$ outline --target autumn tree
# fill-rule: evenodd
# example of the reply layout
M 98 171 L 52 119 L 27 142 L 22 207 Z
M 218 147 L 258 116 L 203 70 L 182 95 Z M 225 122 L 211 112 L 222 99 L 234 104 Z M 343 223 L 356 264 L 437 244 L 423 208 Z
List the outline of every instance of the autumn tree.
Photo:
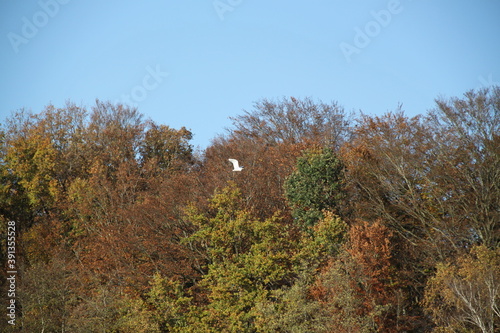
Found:
M 437 326 L 436 331 L 454 331 L 459 332 L 474 331 L 486 333 L 497 332 L 500 327 L 500 249 L 488 249 L 484 244 L 473 248 L 471 252 L 459 256 L 455 262 L 440 263 L 437 267 L 437 272 L 428 282 L 424 303 L 426 309 L 432 316 Z
M 316 102 L 309 98 L 262 99 L 252 109 L 232 118 L 233 125 L 197 155 L 190 143 L 193 134 L 185 128 L 176 129 L 147 120 L 136 108 L 99 101 L 87 109 L 68 103 L 60 108 L 50 105 L 37 114 L 23 110 L 14 113 L 0 128 L 0 235 L 5 237 L 7 221 L 16 221 L 19 280 L 19 331 L 126 332 L 365 332 L 430 331 L 498 331 L 498 260 L 500 208 L 500 87 L 468 91 L 463 97 L 436 99 L 436 108 L 423 116 L 407 117 L 401 108 L 381 116 L 360 115 L 355 124 L 337 103 Z M 243 172 L 233 172 L 228 158 L 237 158 L 244 167 Z M 6 261 L 5 245 L 0 250 L 0 260 Z
M 333 102 L 329 104 L 321 102 L 316 103 L 311 98 L 298 99 L 293 97 L 287 98 L 283 97 L 279 101 L 264 99 L 255 103 L 253 111 L 245 111 L 243 115 L 232 118 L 235 127 L 232 133 L 235 137 L 242 137 L 254 140 L 262 140 L 265 144 L 274 145 L 278 143 L 294 144 L 307 141 L 322 146 L 337 148 L 347 139 L 349 130 L 348 115 L 338 103 Z
M 444 250 L 438 246 L 442 239 L 450 241 L 442 219 L 444 214 L 432 200 L 435 189 L 429 175 L 430 170 L 435 163 L 435 159 L 431 157 L 433 153 L 432 133 L 420 117 L 407 118 L 402 111 L 378 117 L 363 116 L 354 134 L 354 140 L 344 147 L 343 155 L 348 173 L 349 194 L 355 216 L 369 220 L 380 218 L 403 238 L 415 244 L 420 241 L 426 242 L 426 246 L 431 246 L 438 250 Z
M 8 147 L 6 133 L 0 130 L 0 141 L 1 145 L 0 154 L 0 215 L 6 222 L 10 220 L 18 222 L 23 225 L 28 225 L 33 218 L 33 214 L 31 210 L 28 196 L 23 186 L 19 182 L 19 177 L 10 168 L 7 156 Z
M 398 254 L 397 266 L 408 282 L 408 291 L 416 299 L 422 299 L 425 281 L 438 262 L 449 260 L 479 242 L 495 248 L 497 231 L 499 168 L 497 135 L 499 120 L 497 88 L 467 92 L 463 98 L 437 99 L 437 108 L 426 117 L 420 116 L 409 118 L 400 110 L 380 117 L 362 116 L 353 134 L 353 140 L 343 147 L 342 156 L 346 164 L 348 199 L 353 205 L 354 216 L 371 221 L 380 219 L 396 233 L 394 239 L 395 250 Z M 423 318 L 423 314 L 419 314 L 420 305 L 416 303 L 412 305 L 414 315 Z
M 408 319 L 403 314 L 404 310 L 404 300 L 398 287 L 398 277 L 392 259 L 391 230 L 377 222 L 372 224 L 362 222 L 351 227 L 349 233 L 349 240 L 344 247 L 342 252 L 336 257 L 331 259 L 330 264 L 326 267 L 318 278 L 312 290 L 312 294 L 321 303 L 322 320 L 326 328 L 324 331 L 353 332 L 398 332 L 410 328 Z
M 298 100 L 292 97 L 275 100 L 262 100 L 255 103 L 253 109 L 244 111 L 244 115 L 232 118 L 233 124 L 225 135 L 215 138 L 212 145 L 205 150 L 201 175 L 202 187 L 205 191 L 205 197 L 209 197 L 216 187 L 222 188 L 228 180 L 235 181 L 259 218 L 271 217 L 274 210 L 288 211 L 288 204 L 285 198 L 283 187 L 287 176 L 293 172 L 298 158 L 304 150 L 316 146 L 321 147 L 326 146 L 336 151 L 349 135 L 348 114 L 336 103 L 326 104 L 322 102 L 316 102 L 308 98 Z M 238 159 L 245 168 L 241 174 L 231 173 L 228 158 Z
M 67 256 L 60 253 L 50 258 L 52 259 L 48 262 L 34 262 L 22 276 L 22 284 L 18 284 L 18 295 L 17 300 L 22 306 L 22 317 L 17 321 L 24 331 L 64 331 L 69 330 L 73 307 L 78 303 L 78 296 L 75 290 L 75 276 L 72 270 L 75 267 L 67 260 Z
M 324 332 L 331 317 L 330 313 L 323 312 L 323 305 L 311 291 L 314 287 L 315 281 L 319 278 L 318 274 L 333 260 L 341 253 L 347 237 L 347 224 L 337 216 L 330 212 L 324 211 L 324 217 L 307 231 L 302 231 L 297 235 L 298 241 L 293 270 L 296 275 L 292 283 L 272 291 L 267 299 L 261 300 L 256 304 L 256 317 L 255 324 L 259 332 Z
M 199 229 L 185 241 L 206 254 L 206 271 L 200 282 L 200 287 L 206 290 L 208 303 L 201 312 L 198 324 L 202 331 L 254 332 L 255 308 L 256 303 L 266 299 L 270 292 L 292 282 L 294 274 L 292 269 L 296 244 L 289 228 L 281 222 L 278 216 L 264 220 L 255 219 L 245 208 L 241 193 L 234 184 L 230 185 L 215 195 L 210 202 L 212 214 L 208 215 L 191 212 L 188 217 Z
M 257 217 L 264 219 L 273 215 L 275 210 L 286 211 L 288 206 L 283 194 L 283 185 L 287 174 L 292 172 L 295 162 L 295 158 L 300 155 L 303 145 L 296 145 L 292 146 L 283 144 L 272 146 L 265 145 L 261 142 L 254 142 L 249 140 L 218 138 L 211 146 L 206 149 L 200 174 L 200 185 L 198 189 L 201 198 L 208 198 L 215 189 L 224 187 L 227 181 L 234 181 L 242 191 L 242 195 L 250 208 Z M 236 158 L 245 169 L 241 172 L 232 172 L 232 166 L 227 158 Z
M 176 130 L 164 125 L 158 125 L 152 122 L 146 132 L 143 143 L 140 147 L 141 163 L 149 163 L 153 162 L 158 167 L 163 170 L 170 170 L 181 167 L 185 167 L 194 162 L 193 159 L 193 149 L 189 142 L 192 138 L 192 133 L 183 126 L 180 130 Z
M 188 251 L 179 244 L 185 230 L 183 225 L 177 223 L 183 201 L 187 200 L 189 192 L 184 186 L 190 186 L 185 175 L 192 163 L 191 147 L 188 143 L 191 134 L 185 129 L 177 130 L 142 121 L 142 116 L 136 110 L 99 102 L 94 109 L 86 133 L 92 140 L 89 144 L 89 157 L 92 161 L 89 171 L 85 176 L 74 181 L 68 192 L 71 206 L 73 243 L 72 247 L 80 262 L 89 268 L 89 272 L 106 281 L 110 281 L 136 291 L 144 291 L 153 272 L 158 271 L 170 276 L 177 275 L 188 277 L 192 274 Z
M 194 302 L 189 290 L 182 285 L 179 281 L 168 278 L 156 272 L 150 282 L 151 287 L 147 294 L 146 301 L 148 311 L 153 321 L 161 332 L 178 332 L 187 331 L 190 309 Z
M 186 188 L 193 177 L 185 176 L 193 162 L 189 131 L 172 129 L 144 121 L 136 109 L 97 101 L 90 113 L 69 103 L 63 108 L 48 107 L 39 114 L 24 112 L 15 113 L 7 122 L 2 148 L 0 197 L 5 196 L 1 209 L 1 221 L 15 220 L 19 231 L 18 237 L 19 261 L 23 263 L 23 291 L 34 297 L 22 297 L 22 306 L 31 319 L 24 322 L 34 329 L 59 330 L 91 327 L 96 319 L 107 330 L 118 328 L 109 323 L 124 314 L 118 309 L 128 306 L 131 311 L 139 306 L 153 272 L 158 271 L 169 277 L 178 275 L 182 279 L 195 279 L 190 263 L 192 256 L 179 242 L 189 227 L 176 223 L 180 208 L 190 193 Z M 39 289 L 29 289 L 40 270 L 47 270 L 46 275 L 39 275 Z M 51 307 L 61 308 L 60 315 L 45 311 Z M 122 331 L 134 324 L 130 321 L 120 326 Z M 64 267 L 59 274 L 52 272 L 57 267 Z
M 369 219 L 381 217 L 404 238 L 415 244 L 422 244 L 441 259 L 451 256 L 465 246 L 479 242 L 494 246 L 496 242 L 499 193 L 498 187 L 499 181 L 498 127 L 500 122 L 498 107 L 499 93 L 497 88 L 467 92 L 464 99 L 437 100 L 438 107 L 425 118 L 419 116 L 408 119 L 402 112 L 390 113 L 382 117 L 363 117 L 354 134 L 354 140 L 344 147 L 344 157 L 348 168 L 352 194 L 355 199 L 356 213 Z
M 25 194 L 28 200 L 28 207 L 38 216 L 47 215 L 63 198 L 61 196 L 73 178 L 79 174 L 84 166 L 79 154 L 79 136 L 82 130 L 85 115 L 85 111 L 68 102 L 66 108 L 57 109 L 50 104 L 41 114 L 33 114 L 24 110 L 15 113 L 7 120 L 3 150 L 3 159 L 9 169 L 10 186 L 16 191 L 16 197 Z
M 484 244 L 489 247 L 498 247 L 500 243 L 499 221 L 500 217 L 500 86 L 467 91 L 462 98 L 452 98 L 447 100 L 442 98 L 436 100 L 437 106 L 429 115 L 429 120 L 435 129 L 437 137 L 436 142 L 441 163 L 440 173 L 436 180 L 436 184 L 441 190 L 441 204 L 445 209 L 447 215 L 452 216 L 458 225 L 464 226 L 462 239 L 456 240 L 470 244 L 479 243 Z

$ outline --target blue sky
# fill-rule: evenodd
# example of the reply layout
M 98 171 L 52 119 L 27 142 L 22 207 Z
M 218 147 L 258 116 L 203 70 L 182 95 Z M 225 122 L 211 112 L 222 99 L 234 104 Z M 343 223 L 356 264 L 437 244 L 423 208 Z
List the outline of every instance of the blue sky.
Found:
M 336 101 L 348 111 L 362 111 L 369 114 L 382 114 L 402 103 L 408 115 L 422 114 L 433 107 L 435 97 L 461 96 L 466 90 L 500 82 L 500 0 L 461 1 L 443 0 L 340 1 L 184 0 L 133 1 L 59 0 L 19 1 L 5 0 L 0 4 L 1 122 L 14 110 L 24 107 L 39 113 L 49 102 L 60 108 L 68 100 L 90 108 L 97 99 L 114 102 L 126 102 L 136 106 L 148 119 L 177 128 L 185 126 L 194 132 L 193 144 L 202 148 L 208 146 L 212 138 L 231 125 L 230 117 L 252 109 L 254 102 L 263 98 L 308 97 L 325 102 Z

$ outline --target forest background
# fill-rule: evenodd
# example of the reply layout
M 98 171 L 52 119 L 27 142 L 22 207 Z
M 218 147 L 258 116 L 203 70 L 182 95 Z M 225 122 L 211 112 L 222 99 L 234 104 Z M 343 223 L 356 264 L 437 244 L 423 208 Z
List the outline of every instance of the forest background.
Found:
M 347 113 L 338 102 L 326 103 L 308 98 L 261 99 L 251 109 L 232 119 L 233 125 L 202 151 L 195 151 L 190 142 L 193 134 L 186 128 L 177 129 L 146 119 L 136 108 L 97 100 L 89 109 L 69 102 L 63 107 L 47 106 L 40 114 L 18 110 L 1 125 L 0 178 L 1 259 L 4 264 L 1 274 L 2 295 L 9 295 L 9 226 L 15 225 L 15 298 L 15 325 L 8 323 L 9 298 L 2 297 L 5 316 L 0 322 L 2 332 L 451 332 L 497 332 L 500 328 L 499 292 L 500 288 L 500 87 L 495 86 L 467 91 L 462 97 L 436 99 L 436 106 L 426 114 L 408 118 L 401 107 L 380 116 Z M 228 158 L 236 158 L 245 168 L 240 172 L 233 172 Z

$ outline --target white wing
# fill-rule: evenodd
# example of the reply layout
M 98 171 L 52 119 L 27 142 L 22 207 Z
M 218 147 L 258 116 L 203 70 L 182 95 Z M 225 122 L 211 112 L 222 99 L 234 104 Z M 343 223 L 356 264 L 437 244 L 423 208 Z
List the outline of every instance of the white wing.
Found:
M 229 159 L 229 160 L 233 165 L 234 169 L 238 169 L 239 167 L 239 162 L 235 159 Z
M 233 171 L 241 171 L 242 169 L 243 168 L 239 166 L 239 162 L 235 159 L 228 159 L 233 165 Z

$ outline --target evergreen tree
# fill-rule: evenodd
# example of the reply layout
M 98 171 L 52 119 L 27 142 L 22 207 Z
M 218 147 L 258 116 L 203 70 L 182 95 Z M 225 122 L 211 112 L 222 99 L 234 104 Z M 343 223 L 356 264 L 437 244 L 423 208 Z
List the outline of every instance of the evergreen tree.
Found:
M 303 156 L 298 159 L 297 164 L 297 169 L 290 175 L 285 184 L 285 193 L 292 209 L 292 214 L 297 223 L 303 227 L 311 227 L 324 217 L 324 211 L 327 210 L 337 213 L 339 212 L 339 204 L 344 196 L 342 189 L 342 185 L 344 169 L 343 163 L 340 160 L 330 148 L 324 148 L 320 150 L 314 149 L 306 151 Z

